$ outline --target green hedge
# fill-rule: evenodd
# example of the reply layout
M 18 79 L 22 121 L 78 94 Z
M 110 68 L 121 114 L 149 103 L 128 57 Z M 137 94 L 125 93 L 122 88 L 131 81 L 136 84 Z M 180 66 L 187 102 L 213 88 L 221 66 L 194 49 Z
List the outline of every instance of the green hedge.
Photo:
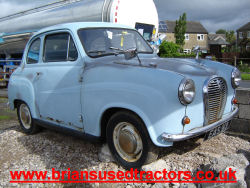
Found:
M 250 80 L 250 74 L 245 74 L 247 73 L 243 74 L 245 73 L 241 74 L 242 80 Z
M 159 53 L 157 54 L 161 57 L 168 57 L 183 58 L 181 57 L 186 58 L 194 57 L 197 56 L 193 53 L 189 54 L 180 53 L 182 50 L 180 46 L 172 42 L 169 42 L 165 41 L 160 45 L 159 49 Z

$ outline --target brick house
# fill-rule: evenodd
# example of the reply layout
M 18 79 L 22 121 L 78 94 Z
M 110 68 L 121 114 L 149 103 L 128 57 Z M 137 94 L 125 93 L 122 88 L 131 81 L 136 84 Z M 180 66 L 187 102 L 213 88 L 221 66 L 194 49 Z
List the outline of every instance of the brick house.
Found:
M 248 22 L 248 23 L 244 25 L 237 30 L 237 44 L 240 48 L 242 53 L 246 51 L 250 52 L 250 22 Z
M 203 26 L 200 22 L 188 21 L 187 20 L 185 39 L 185 44 L 183 47 L 184 52 L 187 53 L 191 53 L 193 48 L 198 45 L 200 46 L 203 53 L 207 53 L 208 49 L 208 32 Z M 167 27 L 166 36 L 166 40 L 170 42 L 175 42 L 174 29 L 175 31 L 176 21 L 167 21 L 169 20 L 165 21 Z

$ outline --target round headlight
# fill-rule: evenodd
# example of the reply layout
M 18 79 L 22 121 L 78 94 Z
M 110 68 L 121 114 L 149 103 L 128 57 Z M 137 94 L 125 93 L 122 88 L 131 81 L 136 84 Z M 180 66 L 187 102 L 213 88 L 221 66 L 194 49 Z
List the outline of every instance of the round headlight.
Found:
M 232 87 L 235 88 L 239 87 L 241 80 L 241 75 L 240 71 L 236 68 L 234 68 L 232 72 L 231 79 Z
M 194 101 L 195 93 L 195 85 L 193 81 L 194 80 L 188 79 L 183 79 L 179 87 L 179 99 L 182 104 L 185 105 L 192 103 L 193 99 Z

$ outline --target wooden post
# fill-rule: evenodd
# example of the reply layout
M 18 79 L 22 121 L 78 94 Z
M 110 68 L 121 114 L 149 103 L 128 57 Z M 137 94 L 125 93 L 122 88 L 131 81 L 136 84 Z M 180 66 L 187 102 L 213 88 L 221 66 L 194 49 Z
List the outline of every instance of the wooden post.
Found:
M 237 61 L 237 57 L 235 55 L 234 57 L 234 65 L 236 68 Z

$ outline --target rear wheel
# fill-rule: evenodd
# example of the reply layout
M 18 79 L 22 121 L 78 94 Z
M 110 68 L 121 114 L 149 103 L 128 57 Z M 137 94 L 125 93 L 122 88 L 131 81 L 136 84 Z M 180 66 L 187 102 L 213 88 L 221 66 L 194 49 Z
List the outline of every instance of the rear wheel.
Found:
M 34 124 L 32 116 L 29 108 L 27 104 L 23 102 L 22 102 L 18 104 L 17 109 L 17 113 L 19 122 L 22 129 L 26 134 L 33 134 L 39 131 L 40 129 L 40 127 L 39 126 Z
M 127 111 L 122 111 L 117 113 L 112 116 L 108 123 L 107 130 L 107 141 L 111 152 L 118 163 L 127 169 L 134 168 L 140 168 L 143 164 L 152 162 L 157 159 L 158 155 L 158 151 L 151 141 L 149 137 L 146 129 L 143 123 L 139 117 L 132 113 Z

